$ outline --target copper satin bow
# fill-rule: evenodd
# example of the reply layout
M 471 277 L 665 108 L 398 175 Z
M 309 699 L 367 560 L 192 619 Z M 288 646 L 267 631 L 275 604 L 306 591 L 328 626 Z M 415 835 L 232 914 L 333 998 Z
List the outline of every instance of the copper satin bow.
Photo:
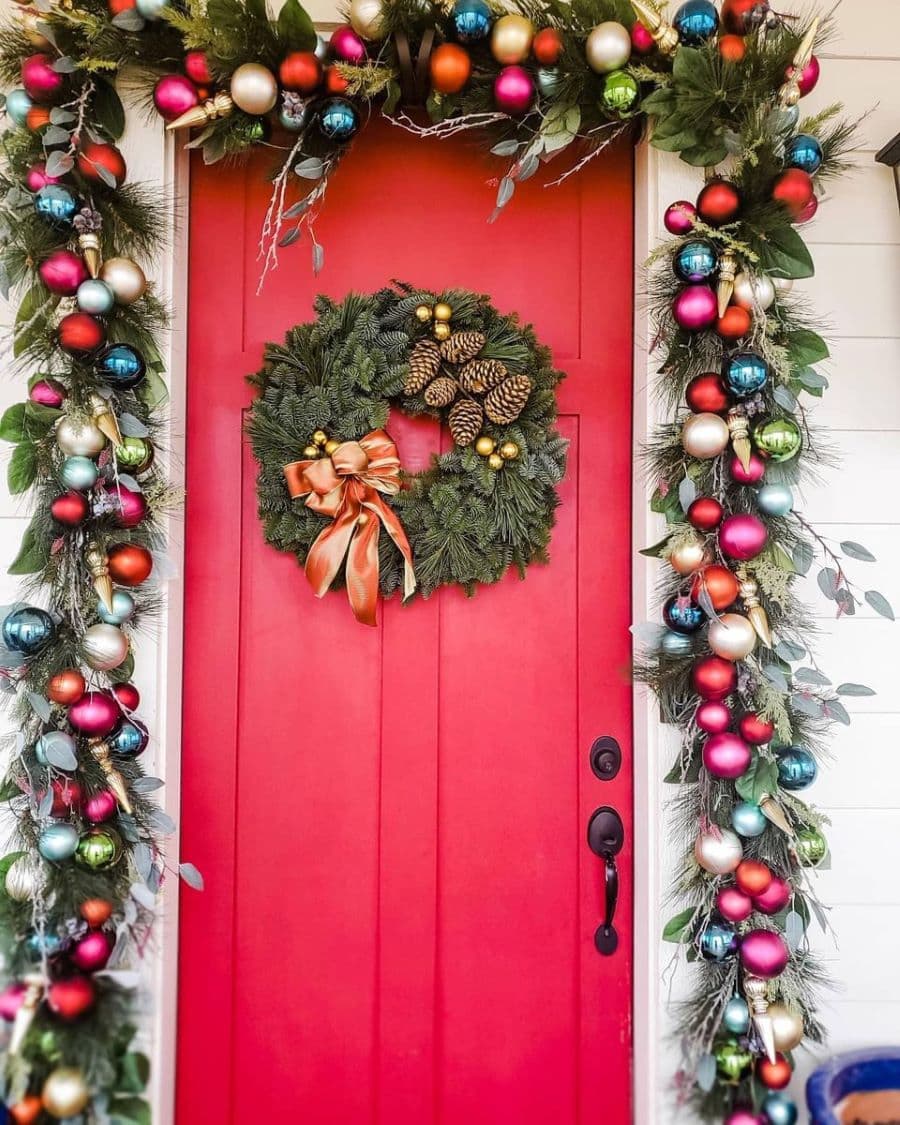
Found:
M 375 626 L 379 578 L 378 542 L 382 523 L 404 558 L 404 599 L 412 595 L 416 586 L 410 545 L 397 515 L 379 494 L 396 495 L 400 489 L 400 461 L 393 440 L 382 430 L 375 430 L 358 440 L 339 444 L 330 457 L 293 462 L 283 469 L 291 498 L 306 497 L 306 505 L 314 511 L 333 520 L 317 537 L 307 556 L 305 572 L 318 598 L 327 593 L 346 556 L 346 584 L 349 601 L 358 621 Z

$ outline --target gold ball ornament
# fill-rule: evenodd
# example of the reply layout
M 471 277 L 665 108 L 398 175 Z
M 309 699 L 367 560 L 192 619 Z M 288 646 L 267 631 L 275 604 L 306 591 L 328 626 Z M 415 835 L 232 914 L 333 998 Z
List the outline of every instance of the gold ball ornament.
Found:
M 424 324 L 431 321 L 433 314 L 432 308 L 427 305 L 423 304 L 416 307 L 415 314 L 417 319 Z
M 315 445 L 309 445 L 303 448 L 302 454 L 305 459 L 314 459 L 319 457 L 320 453 L 320 448 Z
M 84 1110 L 90 1100 L 90 1092 L 81 1070 L 75 1067 L 59 1067 L 51 1072 L 45 1081 L 42 1092 L 42 1102 L 47 1113 L 58 1119 L 63 1119 L 76 1116 Z
M 91 422 L 83 421 L 70 417 L 63 417 L 56 427 L 56 440 L 62 452 L 68 456 L 83 456 L 92 457 L 102 452 L 107 443 L 107 439 L 99 428 Z
M 491 51 L 495 59 L 503 65 L 511 65 L 520 63 L 528 57 L 535 32 L 533 24 L 524 16 L 511 13 L 498 18 L 493 26 L 491 36 Z
M 10 864 L 5 877 L 5 889 L 8 896 L 15 901 L 20 902 L 29 901 L 36 896 L 38 889 L 38 879 L 36 870 L 21 858 Z
M 434 306 L 433 313 L 434 318 L 438 321 L 447 322 L 451 320 L 453 313 L 451 306 L 445 302 L 439 302 Z
M 147 279 L 141 267 L 131 259 L 123 257 L 117 257 L 104 260 L 99 276 L 112 290 L 117 303 L 121 305 L 131 305 L 143 296 L 147 288 Z
M 451 325 L 445 321 L 439 321 L 434 325 L 433 332 L 435 338 L 442 341 L 448 339 L 451 334 Z
M 323 430 L 320 429 L 315 431 L 312 437 L 313 443 L 318 446 L 324 446 L 328 440 L 327 433 Z
M 238 67 L 231 76 L 230 91 L 233 102 L 238 108 L 251 115 L 261 116 L 272 110 L 276 103 L 278 95 L 278 85 L 274 74 L 266 67 L 258 63 L 245 63 Z
M 734 304 L 748 310 L 756 308 L 767 310 L 774 303 L 776 295 L 775 287 L 772 280 L 765 274 L 751 274 L 747 272 L 741 272 L 735 279 L 732 299 Z
M 349 21 L 354 30 L 365 40 L 376 40 L 383 37 L 383 28 L 384 12 L 382 0 L 351 0 L 349 11 Z
M 494 452 L 496 445 L 494 439 L 485 435 L 478 437 L 475 443 L 475 451 L 481 456 L 487 457 Z
M 339 447 L 341 443 L 336 439 L 329 439 L 326 443 L 324 447 L 325 452 L 328 456 L 332 456 Z
M 710 622 L 708 633 L 708 643 L 713 653 L 726 660 L 734 662 L 744 659 L 752 653 L 756 646 L 756 633 L 750 621 L 741 614 L 727 613 Z
M 690 575 L 701 569 L 708 560 L 704 539 L 697 535 L 685 538 L 674 547 L 669 557 L 670 564 L 677 573 L 684 576 Z
M 778 1002 L 769 1005 L 767 1013 L 772 1022 L 776 1050 L 783 1053 L 791 1052 L 799 1046 L 804 1036 L 804 1026 L 802 1016 L 782 1003 Z
M 684 449 L 691 456 L 701 460 L 708 460 L 718 456 L 726 450 L 730 437 L 728 426 L 724 419 L 714 413 L 699 413 L 690 415 L 684 423 L 681 438 Z
M 515 460 L 519 455 L 520 451 L 518 445 L 512 441 L 507 441 L 502 444 L 499 451 L 501 456 L 504 460 Z
M 493 470 L 498 470 L 502 468 L 504 464 L 503 458 L 497 453 L 491 453 L 488 459 L 489 467 Z
M 743 858 L 743 848 L 739 837 L 732 830 L 723 828 L 715 832 L 700 833 L 695 843 L 694 854 L 699 866 L 711 874 L 722 875 L 734 872 Z
M 82 639 L 82 649 L 85 662 L 93 669 L 99 671 L 108 671 L 120 666 L 127 657 L 129 649 L 128 638 L 116 625 L 100 623 L 87 628 Z
M 614 21 L 608 21 L 595 26 L 589 34 L 585 46 L 585 51 L 588 64 L 595 72 L 605 74 L 623 68 L 628 62 L 631 54 L 632 46 L 630 32 L 621 24 Z

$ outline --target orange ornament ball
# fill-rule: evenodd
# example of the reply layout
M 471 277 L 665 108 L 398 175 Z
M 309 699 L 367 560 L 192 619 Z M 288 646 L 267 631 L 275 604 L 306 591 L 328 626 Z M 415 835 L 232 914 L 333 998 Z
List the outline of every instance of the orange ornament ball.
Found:
M 81 916 L 91 928 L 96 929 L 104 925 L 112 915 L 113 908 L 111 903 L 103 899 L 95 898 L 86 900 L 82 903 L 79 909 Z
M 114 581 L 126 586 L 137 586 L 147 579 L 152 571 L 153 561 L 150 551 L 143 547 L 135 544 L 121 544 L 110 549 L 107 556 L 110 575 Z
M 35 133 L 50 124 L 50 109 L 42 106 L 33 106 L 26 112 L 26 127 Z
M 732 34 L 727 34 L 720 37 L 718 43 L 718 47 L 720 55 L 726 62 L 735 63 L 742 61 L 746 54 L 746 45 L 744 40 L 740 35 Z
M 455 94 L 464 88 L 471 74 L 471 60 L 467 51 L 457 44 L 445 43 L 433 50 L 430 59 L 430 69 L 431 83 L 434 90 L 443 94 Z
M 724 315 L 717 321 L 716 328 L 717 334 L 724 339 L 735 340 L 742 338 L 750 331 L 752 320 L 750 312 L 742 307 L 736 305 L 727 307 Z
M 715 610 L 720 611 L 726 609 L 736 601 L 740 590 L 740 585 L 734 573 L 726 567 L 716 564 L 707 567 L 695 577 L 692 586 L 692 596 L 696 601 L 699 597 L 701 591 L 705 590 Z
M 532 43 L 532 52 L 537 62 L 544 66 L 553 66 L 558 62 L 563 50 L 563 38 L 557 29 L 548 27 L 543 29 L 536 34 Z
M 34 1125 L 39 1119 L 43 1111 L 43 1103 L 41 1097 L 34 1095 L 28 1095 L 9 1109 L 9 1116 L 14 1125 Z
M 68 706 L 81 698 L 85 691 L 86 686 L 84 678 L 77 669 L 69 668 L 53 676 L 48 684 L 47 695 L 51 701 Z
M 136 0 L 107 0 L 107 4 L 110 15 L 114 17 L 126 11 L 132 10 L 136 8 Z
M 767 1058 L 760 1059 L 757 1068 L 757 1075 L 761 1083 L 770 1090 L 782 1090 L 790 1083 L 792 1076 L 792 1068 L 785 1056 L 779 1053 L 774 1063 Z
M 335 67 L 332 66 L 325 69 L 325 87 L 328 93 L 338 95 L 345 93 L 349 85 L 348 80 L 341 75 Z
M 323 78 L 323 68 L 317 56 L 312 51 L 293 51 L 286 56 L 279 66 L 279 80 L 283 88 L 289 91 L 304 94 L 311 94 L 321 85 Z
M 752 897 L 763 894 L 769 887 L 772 881 L 772 872 L 766 864 L 758 860 L 746 859 L 741 862 L 735 871 L 735 880 L 740 890 Z
M 77 168 L 82 176 L 93 183 L 109 185 L 99 169 L 103 169 L 115 182 L 116 187 L 120 186 L 126 177 L 127 171 L 126 163 L 120 151 L 113 145 L 101 142 L 88 142 L 82 146 L 77 155 Z

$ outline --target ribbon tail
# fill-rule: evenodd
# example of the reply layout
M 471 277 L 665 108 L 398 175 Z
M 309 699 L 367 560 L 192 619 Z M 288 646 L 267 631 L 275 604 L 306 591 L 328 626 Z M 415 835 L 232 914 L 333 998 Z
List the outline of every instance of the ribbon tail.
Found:
M 402 554 L 404 561 L 404 574 L 403 601 L 408 600 L 416 590 L 417 580 L 414 572 L 411 547 L 401 523 L 393 509 L 379 497 L 376 493 L 363 503 L 372 510 L 378 516 L 395 545 Z
M 356 619 L 367 626 L 375 626 L 377 622 L 376 613 L 379 588 L 379 567 L 378 548 L 380 525 L 377 517 L 369 516 L 368 521 L 361 526 L 357 523 L 347 552 L 346 583 L 348 598 Z
M 347 506 L 337 517 L 334 522 L 322 531 L 310 548 L 305 565 L 305 573 L 317 597 L 323 597 L 330 587 L 351 545 L 359 512 L 359 508 Z

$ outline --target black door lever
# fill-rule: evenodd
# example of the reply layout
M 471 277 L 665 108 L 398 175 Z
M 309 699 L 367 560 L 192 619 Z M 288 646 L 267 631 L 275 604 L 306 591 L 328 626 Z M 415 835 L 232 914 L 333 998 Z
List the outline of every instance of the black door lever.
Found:
M 617 950 L 618 936 L 613 923 L 619 894 L 619 878 L 615 858 L 624 844 L 624 826 L 618 813 L 611 807 L 605 806 L 595 810 L 590 819 L 587 832 L 588 843 L 592 851 L 604 861 L 604 920 L 595 933 L 595 945 L 599 953 L 609 957 Z

